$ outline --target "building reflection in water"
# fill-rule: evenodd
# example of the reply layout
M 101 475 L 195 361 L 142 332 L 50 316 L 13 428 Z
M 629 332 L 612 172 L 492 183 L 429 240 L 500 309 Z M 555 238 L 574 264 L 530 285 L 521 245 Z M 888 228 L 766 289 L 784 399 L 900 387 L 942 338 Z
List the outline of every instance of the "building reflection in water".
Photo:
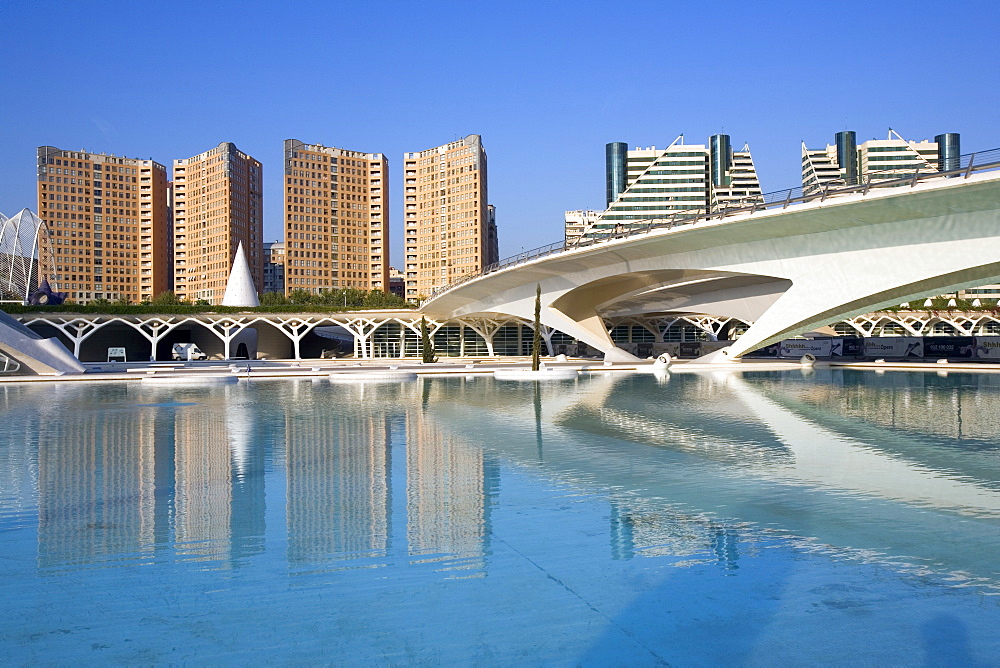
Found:
M 936 373 L 889 372 L 881 374 L 849 369 L 826 369 L 817 371 L 817 376 L 808 382 L 793 377 L 772 381 L 772 387 L 779 387 L 785 399 L 795 399 L 839 415 L 895 429 L 952 440 L 969 440 L 995 443 L 1000 429 L 1000 375 L 959 373 L 943 371 Z
M 93 387 L 70 386 L 46 395 L 52 419 L 21 408 L 13 419 L 24 429 L 26 454 L 37 447 L 37 466 L 23 466 L 2 481 L 6 499 L 37 486 L 38 563 L 45 568 L 83 564 L 114 565 L 175 557 L 208 568 L 232 567 L 265 549 L 267 441 L 283 443 L 285 487 L 286 557 L 293 570 L 387 563 L 391 560 L 431 564 L 438 570 L 483 572 L 489 548 L 489 513 L 499 485 L 499 468 L 480 448 L 431 420 L 419 405 L 420 383 L 390 388 L 335 388 L 324 382 L 253 388 L 245 384 L 210 388 L 151 388 L 134 383 Z M 264 410 L 260 402 L 273 400 L 273 390 L 285 395 L 274 414 Z M 24 498 L 16 506 L 31 507 L 32 498 Z
M 38 452 L 39 485 L 38 490 L 38 554 L 40 567 L 86 563 L 151 554 L 154 545 L 158 518 L 156 514 L 155 435 L 159 425 L 155 412 L 118 410 L 98 411 L 81 411 L 74 421 L 54 420 L 40 425 Z
M 496 489 L 496 466 L 487 466 L 481 449 L 435 425 L 424 415 L 418 403 L 424 382 L 389 386 L 340 386 L 335 393 L 322 386 L 309 396 L 299 390 L 298 401 L 286 407 L 287 532 L 289 565 L 334 566 L 348 561 L 353 565 L 380 566 L 402 556 L 414 563 L 432 563 L 443 569 L 483 571 L 488 550 L 490 491 Z M 394 506 L 394 498 L 405 500 L 401 506 Z
M 626 499 L 612 499 L 610 505 L 610 532 L 611 557 L 616 560 L 629 559 L 637 557 L 660 557 L 685 558 L 684 563 L 714 559 L 719 566 L 727 570 L 737 570 L 742 540 L 746 540 L 735 527 L 704 517 L 695 516 L 674 511 L 668 508 L 654 509 L 643 508 L 642 504 L 630 505 Z M 756 549 L 756 545 L 748 544 L 744 549 Z
M 230 536 L 232 496 L 230 451 L 227 447 L 226 415 L 217 413 L 206 414 L 199 411 L 177 410 L 175 463 L 176 477 L 176 512 L 175 527 L 178 552 L 183 555 L 212 559 L 230 548 Z
M 349 401 L 323 406 L 324 396 L 328 400 L 334 396 L 323 392 L 306 392 L 295 402 L 286 404 L 286 468 L 287 482 L 286 515 L 288 540 L 287 555 L 289 565 L 308 563 L 314 564 L 347 559 L 372 559 L 383 565 L 388 555 L 390 519 L 390 470 L 392 445 L 385 412 L 377 409 L 366 413 L 352 408 Z
M 407 537 L 409 553 L 416 562 L 443 561 L 452 569 L 483 572 L 489 548 L 491 496 L 497 494 L 499 473 L 495 464 L 486 460 L 482 448 L 469 446 L 464 440 L 437 425 L 422 412 L 411 412 L 406 422 L 407 438 Z
M 44 567 L 152 559 L 172 544 L 180 558 L 231 565 L 263 549 L 264 509 L 263 456 L 252 444 L 253 423 L 252 412 L 229 400 L 222 402 L 235 410 L 222 410 L 213 402 L 201 403 L 211 397 L 207 392 L 138 390 L 126 385 L 101 386 L 98 404 L 79 386 L 58 392 L 60 419 L 38 421 L 38 562 Z
M 37 520 L 38 454 L 38 441 L 41 425 L 45 419 L 45 410 L 23 410 L 24 404 L 33 405 L 34 395 L 30 393 L 32 388 L 21 385 L 0 385 L 0 412 L 3 416 L 0 426 L 0 440 L 4 444 L 0 452 L 0 529 L 10 529 L 34 526 Z

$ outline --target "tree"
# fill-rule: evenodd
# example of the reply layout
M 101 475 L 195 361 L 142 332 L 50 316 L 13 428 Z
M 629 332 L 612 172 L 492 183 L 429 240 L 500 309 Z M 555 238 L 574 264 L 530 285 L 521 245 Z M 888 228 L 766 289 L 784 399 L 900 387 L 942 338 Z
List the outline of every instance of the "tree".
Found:
M 408 308 L 411 306 L 401 298 L 399 296 L 376 289 L 374 289 L 366 295 L 361 306 L 368 308 Z
M 288 301 L 282 293 L 276 292 L 264 292 L 260 298 L 260 304 L 266 306 L 284 305 L 288 303 Z
M 541 290 L 540 284 L 536 284 L 536 296 L 534 310 L 534 333 L 532 347 L 532 371 L 540 371 L 541 330 L 540 316 Z
M 289 302 L 293 304 L 307 304 L 314 303 L 316 299 L 316 296 L 306 290 L 300 288 L 291 291 L 288 297 Z
M 170 290 L 166 290 L 156 295 L 150 303 L 162 306 L 163 305 L 176 305 L 181 303 L 174 292 Z
M 437 361 L 430 338 L 425 316 L 422 316 L 420 322 L 422 363 L 433 363 Z

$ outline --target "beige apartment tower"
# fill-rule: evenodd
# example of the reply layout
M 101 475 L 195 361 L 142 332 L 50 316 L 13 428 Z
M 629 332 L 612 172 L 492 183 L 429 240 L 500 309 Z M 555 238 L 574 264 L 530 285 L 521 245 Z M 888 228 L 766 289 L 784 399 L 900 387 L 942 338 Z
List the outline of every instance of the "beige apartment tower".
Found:
M 83 304 L 98 299 L 141 301 L 150 300 L 170 287 L 167 192 L 167 174 L 165 166 L 153 161 L 42 146 L 37 149 L 38 173 L 38 214 L 46 223 L 52 236 L 53 266 L 41 268 L 55 290 L 66 292 L 69 299 Z
M 418 301 L 429 296 L 434 290 L 449 284 L 464 274 L 472 273 L 497 260 L 495 227 L 492 212 L 487 202 L 487 158 L 479 135 L 469 135 L 463 139 L 416 153 L 404 153 L 404 198 L 406 299 Z
M 178 298 L 192 302 L 204 300 L 212 304 L 221 304 L 237 247 L 241 242 L 258 293 L 263 290 L 263 254 L 262 167 L 260 162 L 239 150 L 233 143 L 224 142 L 212 149 L 188 159 L 175 160 L 173 164 L 174 274 L 174 290 Z
M 388 161 L 382 153 L 367 153 L 303 142 L 295 139 L 284 141 L 285 295 L 299 289 L 314 293 L 345 288 L 388 291 L 389 277 Z

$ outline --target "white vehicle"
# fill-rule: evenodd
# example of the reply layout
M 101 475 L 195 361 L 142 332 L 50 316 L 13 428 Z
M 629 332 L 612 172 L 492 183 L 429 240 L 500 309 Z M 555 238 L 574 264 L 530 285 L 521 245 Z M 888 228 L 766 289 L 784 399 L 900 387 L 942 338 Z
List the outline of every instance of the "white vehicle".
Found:
M 172 348 L 172 358 L 175 360 L 183 360 L 187 361 L 196 360 L 203 360 L 207 359 L 207 355 L 195 344 L 191 343 L 175 343 Z

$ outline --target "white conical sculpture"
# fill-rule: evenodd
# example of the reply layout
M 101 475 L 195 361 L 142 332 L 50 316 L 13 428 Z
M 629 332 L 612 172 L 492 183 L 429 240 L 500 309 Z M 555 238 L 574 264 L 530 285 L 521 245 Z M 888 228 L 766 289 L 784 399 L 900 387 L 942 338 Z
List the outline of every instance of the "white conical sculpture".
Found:
M 260 304 L 243 248 L 242 242 L 240 242 L 235 256 L 222 303 L 223 306 L 254 307 Z
M 981 301 L 979 298 L 977 298 L 973 300 L 971 305 L 974 307 L 978 307 L 982 306 Z
M 929 298 L 927 299 L 926 299 L 923 305 L 925 306 L 923 307 L 929 307 L 933 305 L 933 303 L 931 299 Z
M 956 307 L 957 305 L 956 299 L 952 298 L 948 300 L 947 306 L 950 307 Z
M 904 303 L 900 304 L 900 308 L 910 308 L 910 306 L 909 302 L 902 302 Z

